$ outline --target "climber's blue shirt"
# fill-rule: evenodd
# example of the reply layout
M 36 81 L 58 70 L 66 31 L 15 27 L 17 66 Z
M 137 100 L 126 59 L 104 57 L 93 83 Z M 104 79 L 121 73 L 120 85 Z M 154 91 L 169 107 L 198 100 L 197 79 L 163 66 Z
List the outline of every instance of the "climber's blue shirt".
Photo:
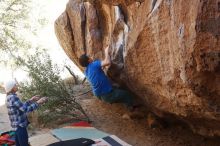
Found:
M 91 62 L 87 67 L 85 71 L 85 75 L 86 77 L 89 81 L 92 87 L 93 92 L 95 96 L 100 96 L 104 94 L 108 93 L 112 90 L 112 86 L 108 78 L 105 74 L 103 70 L 102 69 L 101 62 L 100 60 L 96 60 L 96 61 Z

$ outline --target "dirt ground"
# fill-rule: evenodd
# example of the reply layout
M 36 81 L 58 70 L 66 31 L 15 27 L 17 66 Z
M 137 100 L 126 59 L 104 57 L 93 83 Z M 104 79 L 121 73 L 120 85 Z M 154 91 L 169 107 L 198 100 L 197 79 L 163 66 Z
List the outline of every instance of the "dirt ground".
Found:
M 152 129 L 148 127 L 147 120 L 147 116 L 143 118 L 139 119 L 128 119 L 127 117 L 123 117 L 124 114 L 130 114 L 127 110 L 123 105 L 119 104 L 108 104 L 101 101 L 97 99 L 93 96 L 91 92 L 79 97 L 77 99 L 81 104 L 92 121 L 92 125 L 98 129 L 110 134 L 116 135 L 123 140 L 130 144 L 134 146 L 220 146 L 220 138 L 206 138 L 192 133 L 189 129 L 184 126 L 180 124 L 171 125 L 171 126 L 165 129 L 163 128 L 158 128 Z M 3 110 L 4 106 L 0 106 L 0 131 L 8 131 L 4 128 L 10 127 L 9 122 L 7 122 L 7 115 L 6 110 Z M 82 85 L 74 87 L 74 91 L 76 95 L 89 91 L 91 89 L 87 86 L 80 86 Z M 39 135 L 50 131 L 50 129 L 41 129 L 29 130 L 30 136 Z M 56 128 L 61 126 L 63 125 L 56 125 Z
M 220 146 L 220 138 L 206 138 L 192 133 L 189 129 L 184 126 L 180 124 L 171 125 L 167 128 L 156 128 L 152 129 L 148 127 L 147 120 L 147 116 L 140 119 L 130 119 L 124 115 L 129 113 L 127 109 L 123 105 L 119 104 L 111 104 L 105 103 L 97 99 L 90 93 L 82 96 L 78 97 L 78 100 L 82 105 L 85 110 L 89 116 L 93 126 L 101 130 L 110 134 L 116 135 L 123 140 L 130 144 L 134 146 Z M 79 86 L 77 90 L 83 92 L 83 88 Z

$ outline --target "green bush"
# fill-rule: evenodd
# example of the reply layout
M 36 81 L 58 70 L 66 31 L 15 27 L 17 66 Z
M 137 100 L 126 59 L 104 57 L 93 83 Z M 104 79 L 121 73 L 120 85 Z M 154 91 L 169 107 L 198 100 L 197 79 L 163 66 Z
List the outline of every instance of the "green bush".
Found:
M 30 98 L 34 95 L 37 95 L 49 97 L 49 99 L 47 103 L 42 106 L 41 107 L 38 111 L 38 115 L 39 119 L 42 124 L 48 123 L 58 118 L 62 118 L 66 116 L 70 116 L 73 118 L 81 120 L 85 120 L 89 121 L 88 117 L 84 111 L 81 106 L 75 99 L 67 88 L 59 75 L 60 71 L 56 65 L 53 65 L 51 60 L 48 54 L 44 52 L 45 53 L 37 53 L 28 57 L 27 61 L 21 60 L 20 59 L 21 64 L 24 64 L 28 71 L 29 79 L 28 81 L 20 84 L 20 86 L 21 96 L 26 99 Z

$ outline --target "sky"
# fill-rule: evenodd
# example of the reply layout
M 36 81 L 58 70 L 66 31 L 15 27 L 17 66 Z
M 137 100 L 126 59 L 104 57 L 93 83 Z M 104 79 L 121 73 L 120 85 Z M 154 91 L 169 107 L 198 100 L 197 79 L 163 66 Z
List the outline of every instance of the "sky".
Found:
M 48 23 L 41 29 L 37 32 L 38 36 L 34 36 L 30 34 L 26 34 L 27 38 L 31 41 L 33 45 L 37 45 L 38 44 L 44 47 L 49 49 L 49 53 L 51 56 L 53 62 L 61 66 L 66 62 L 66 64 L 70 65 L 72 70 L 78 75 L 81 77 L 83 77 L 82 73 L 67 56 L 59 44 L 59 43 L 56 37 L 54 29 L 54 23 L 55 21 L 65 10 L 68 0 L 38 0 L 33 3 L 34 7 L 32 11 L 31 16 L 33 19 L 33 24 L 34 22 L 34 18 L 37 17 L 46 17 L 48 21 Z M 13 72 L 9 69 L 4 69 L 0 71 L 0 82 L 4 82 L 12 78 L 16 78 L 18 81 L 22 81 L 26 79 L 28 74 L 21 70 L 13 71 Z M 66 69 L 61 74 L 62 79 L 63 78 L 71 76 L 70 75 Z

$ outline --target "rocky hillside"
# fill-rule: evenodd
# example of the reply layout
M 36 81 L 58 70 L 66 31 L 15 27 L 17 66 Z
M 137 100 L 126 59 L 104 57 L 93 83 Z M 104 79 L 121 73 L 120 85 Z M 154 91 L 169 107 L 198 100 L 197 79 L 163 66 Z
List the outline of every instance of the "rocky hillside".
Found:
M 175 117 L 183 121 L 189 125 L 193 131 L 203 135 L 213 136 L 216 135 L 220 136 L 220 63 L 220 0 L 86 0 L 70 0 L 67 5 L 66 10 L 55 22 L 55 31 L 60 44 L 72 61 L 79 66 L 78 59 L 81 54 L 86 53 L 95 59 L 102 59 L 104 56 L 104 49 L 108 44 L 111 49 L 112 66 L 108 70 L 108 75 L 113 81 L 127 87 L 144 100 L 146 104 L 160 117 Z

